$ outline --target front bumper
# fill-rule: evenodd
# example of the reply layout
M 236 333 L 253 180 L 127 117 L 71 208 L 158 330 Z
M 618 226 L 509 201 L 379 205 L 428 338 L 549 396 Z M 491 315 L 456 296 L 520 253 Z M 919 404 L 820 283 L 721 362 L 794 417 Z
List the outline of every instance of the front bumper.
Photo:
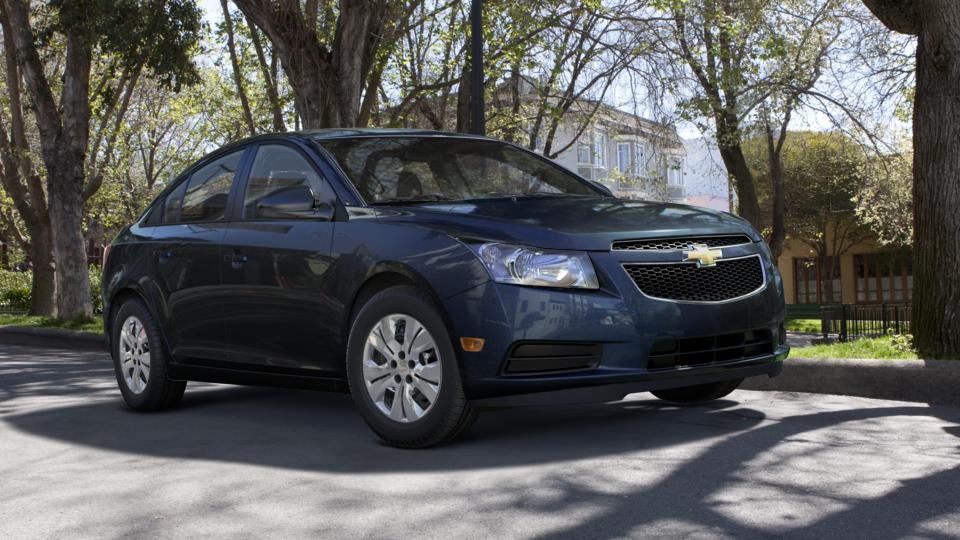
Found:
M 568 290 L 506 285 L 489 282 L 444 300 L 444 306 L 456 337 L 483 337 L 487 342 L 482 352 L 460 352 L 460 367 L 467 396 L 477 404 L 489 406 L 565 402 L 617 400 L 629 393 L 693 385 L 760 375 L 776 376 L 789 349 L 779 338 L 785 310 L 779 274 L 764 256 L 765 285 L 758 293 L 735 301 L 712 304 L 665 301 L 642 296 L 621 265 L 646 254 L 590 253 L 602 284 L 600 290 Z M 656 342 L 666 339 L 683 339 L 727 334 L 761 329 L 773 336 L 772 347 L 763 355 L 693 367 L 682 366 L 672 369 L 647 369 L 649 352 Z M 504 368 L 510 348 L 521 342 L 590 343 L 602 345 L 601 362 L 590 369 L 566 372 L 522 374 L 508 373 Z M 741 249 L 756 250 L 756 245 Z
M 782 369 L 782 363 L 789 353 L 789 347 L 783 346 L 778 348 L 774 354 L 740 361 L 709 366 L 660 372 L 649 372 L 631 376 L 629 382 L 614 378 L 608 382 L 581 380 L 580 384 L 588 385 L 568 388 L 537 391 L 517 393 L 508 392 L 498 396 L 471 400 L 474 405 L 482 407 L 507 407 L 618 401 L 629 394 L 633 393 L 697 385 L 756 376 L 766 375 L 772 377 L 779 375 Z

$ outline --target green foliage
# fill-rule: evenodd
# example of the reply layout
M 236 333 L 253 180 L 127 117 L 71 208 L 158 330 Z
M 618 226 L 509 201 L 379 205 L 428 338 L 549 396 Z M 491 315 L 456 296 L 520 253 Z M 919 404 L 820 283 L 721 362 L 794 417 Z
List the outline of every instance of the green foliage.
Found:
M 816 249 L 827 247 L 827 236 L 842 233 L 843 246 L 833 245 L 837 249 L 846 249 L 865 238 L 868 232 L 856 217 L 854 198 L 864 186 L 868 173 L 868 161 L 863 149 L 856 142 L 837 132 L 789 132 L 782 151 L 786 231 L 788 236 L 801 241 Z M 754 173 L 762 206 L 771 205 L 771 182 L 765 141 L 761 136 L 744 142 L 744 152 Z
M 899 247 L 911 245 L 913 240 L 913 153 L 905 143 L 905 149 L 900 154 L 873 159 L 870 164 L 864 184 L 854 197 L 858 217 L 873 230 L 881 244 Z
M 794 332 L 811 333 L 820 333 L 822 329 L 820 319 L 788 319 L 784 322 L 786 330 Z
M 152 70 L 156 78 L 167 86 L 178 89 L 184 84 L 192 84 L 198 81 L 194 58 L 202 29 L 202 12 L 198 4 L 190 0 L 168 0 L 161 2 L 138 0 L 54 0 L 49 3 L 56 13 L 45 28 L 41 28 L 39 34 L 50 41 L 54 33 L 77 35 L 82 38 L 85 45 L 100 55 L 117 57 L 121 66 L 145 66 Z
M 892 329 L 889 333 L 891 340 L 891 347 L 898 352 L 906 354 L 916 354 L 916 350 L 914 342 L 914 338 L 912 334 L 893 334 Z
M 83 317 L 75 319 L 64 320 L 51 317 L 20 315 L 12 315 L 0 314 L 0 326 L 40 327 L 45 328 L 58 328 L 103 334 L 103 321 L 101 317 Z
M 903 348 L 903 337 L 896 338 L 896 345 L 894 336 L 885 336 L 880 338 L 866 339 L 858 339 L 846 342 L 818 345 L 793 349 L 791 356 L 798 358 L 827 358 L 850 359 L 918 359 L 917 353 L 910 348 Z
M 32 276 L 30 272 L 13 272 L 4 270 L 0 270 L 0 309 L 19 311 L 27 311 L 30 307 L 31 280 Z
M 32 272 L 16 272 L 0 270 L 0 308 L 17 311 L 26 311 L 30 309 L 31 297 Z M 91 290 L 91 299 L 94 309 L 94 313 L 101 313 L 103 307 L 101 295 L 101 271 L 99 267 L 90 267 L 88 274 Z

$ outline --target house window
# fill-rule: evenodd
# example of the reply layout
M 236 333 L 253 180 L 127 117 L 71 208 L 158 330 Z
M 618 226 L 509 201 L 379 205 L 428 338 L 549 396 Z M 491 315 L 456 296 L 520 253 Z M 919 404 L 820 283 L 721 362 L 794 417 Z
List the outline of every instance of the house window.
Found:
M 593 139 L 594 155 L 595 159 L 594 164 L 600 167 L 606 167 L 606 136 L 602 133 L 595 133 Z
M 640 176 L 646 176 L 646 151 L 645 144 L 641 143 L 637 143 L 634 147 L 635 152 L 633 166 L 635 175 Z
M 822 259 L 814 258 L 794 258 L 796 303 L 804 304 L 838 303 L 842 301 L 842 296 L 839 257 L 827 257 Z M 832 273 L 832 279 L 827 279 L 828 273 Z
M 627 174 L 630 169 L 630 143 L 617 143 L 617 155 L 618 163 L 617 167 L 620 173 Z
M 577 145 L 577 156 L 578 164 L 584 165 L 588 165 L 592 164 L 591 148 L 589 144 L 582 136 Z
M 671 161 L 667 168 L 667 177 L 669 185 L 678 186 L 682 186 L 683 184 L 682 170 L 681 170 L 679 162 Z
M 885 253 L 879 254 L 854 255 L 854 270 L 856 278 L 856 299 L 857 303 L 884 302 L 903 302 L 912 300 L 913 277 L 912 272 L 912 264 L 908 255 L 904 253 Z

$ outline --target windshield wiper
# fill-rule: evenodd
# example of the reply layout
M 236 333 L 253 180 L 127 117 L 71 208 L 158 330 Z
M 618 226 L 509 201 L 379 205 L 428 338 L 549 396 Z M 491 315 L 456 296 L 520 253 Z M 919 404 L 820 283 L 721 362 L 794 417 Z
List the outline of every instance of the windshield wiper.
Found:
M 435 193 L 428 193 L 426 194 L 420 194 L 408 197 L 381 200 L 371 203 L 371 205 L 395 205 L 418 204 L 428 202 L 448 201 L 457 200 L 446 195 Z
M 517 196 L 532 197 L 569 197 L 588 196 L 592 196 L 592 194 L 566 193 L 564 192 L 523 192 Z

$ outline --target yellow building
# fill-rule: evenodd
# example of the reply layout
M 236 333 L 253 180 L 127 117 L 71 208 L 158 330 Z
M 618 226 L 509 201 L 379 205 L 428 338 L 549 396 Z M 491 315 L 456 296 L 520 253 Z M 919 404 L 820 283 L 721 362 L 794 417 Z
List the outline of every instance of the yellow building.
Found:
M 892 250 L 869 240 L 857 243 L 838 256 L 818 258 L 816 252 L 804 243 L 793 239 L 787 241 L 778 265 L 783 278 L 785 296 L 787 304 L 859 303 L 864 304 L 901 303 L 910 301 L 913 283 L 912 268 L 909 250 Z M 832 279 L 827 280 L 832 265 Z M 832 246 L 828 244 L 828 251 L 833 252 Z

